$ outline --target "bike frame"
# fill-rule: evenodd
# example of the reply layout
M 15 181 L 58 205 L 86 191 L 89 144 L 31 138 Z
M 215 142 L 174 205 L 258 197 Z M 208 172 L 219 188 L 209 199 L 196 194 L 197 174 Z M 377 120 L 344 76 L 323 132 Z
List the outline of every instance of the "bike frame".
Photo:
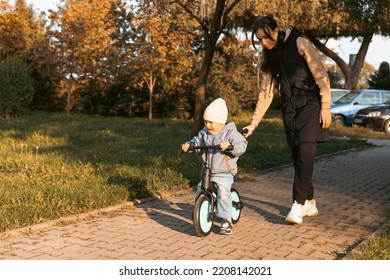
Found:
M 196 195 L 196 199 L 202 194 L 204 194 L 208 196 L 211 200 L 212 201 L 212 205 L 216 205 L 216 200 L 217 190 L 213 183 L 211 181 L 211 172 L 210 155 L 210 151 L 208 150 L 214 150 L 221 149 L 220 145 L 206 145 L 202 146 L 192 146 L 191 149 L 194 150 L 204 150 L 205 154 L 205 160 L 203 161 L 202 176 L 202 187 L 201 185 L 202 192 L 199 192 L 197 196 Z M 224 151 L 230 151 L 234 149 L 234 145 L 229 145 L 227 149 Z

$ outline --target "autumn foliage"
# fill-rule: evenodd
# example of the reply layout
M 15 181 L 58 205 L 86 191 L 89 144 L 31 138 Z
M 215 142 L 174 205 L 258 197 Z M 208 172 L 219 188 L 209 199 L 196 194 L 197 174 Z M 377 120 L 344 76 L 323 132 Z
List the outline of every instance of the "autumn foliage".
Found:
M 389 8 L 386 0 L 344 1 L 323 0 L 319 1 L 212 0 L 208 1 L 196 0 L 192 1 L 180 0 L 170 1 L 148 0 L 133 1 L 113 0 L 60 0 L 55 10 L 40 12 L 23 0 L 16 0 L 14 5 L 10 0 L 0 0 L 0 61 L 4 62 L 11 57 L 18 57 L 32 78 L 33 96 L 28 107 L 32 109 L 75 111 L 113 116 L 136 117 L 148 117 L 151 123 L 153 117 L 195 118 L 198 127 L 204 104 L 219 96 L 226 98 L 233 114 L 254 106 L 257 98 L 258 75 L 257 71 L 258 55 L 250 46 L 251 25 L 256 17 L 265 14 L 272 14 L 282 26 L 293 25 L 302 30 L 324 54 L 332 58 L 344 76 L 345 84 L 352 88 L 358 85 L 358 78 L 373 34 L 389 35 Z M 335 53 L 326 47 L 326 39 L 350 36 L 362 39 L 362 47 L 357 56 L 356 64 L 350 67 Z

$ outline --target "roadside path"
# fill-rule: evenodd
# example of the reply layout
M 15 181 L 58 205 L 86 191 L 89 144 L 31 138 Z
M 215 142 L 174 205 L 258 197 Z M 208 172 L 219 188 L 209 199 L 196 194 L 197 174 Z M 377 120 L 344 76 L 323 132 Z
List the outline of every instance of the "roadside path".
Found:
M 240 221 L 235 225 L 232 236 L 224 236 L 212 232 L 208 237 L 202 238 L 195 236 L 191 220 L 194 198 L 193 194 L 174 197 L 170 199 L 153 201 L 124 209 L 82 219 L 61 225 L 51 225 L 47 223 L 31 227 L 28 234 L 3 233 L 0 242 L 0 259 L 47 260 L 57 259 L 62 260 L 134 260 L 249 259 L 294 260 L 298 259 L 315 260 L 329 260 L 342 258 L 368 236 L 380 228 L 384 221 L 386 207 L 389 208 L 390 186 L 390 140 L 374 141 L 377 146 L 369 149 L 355 150 L 316 159 L 314 179 L 317 204 L 320 212 L 319 217 L 305 217 L 302 225 L 290 225 L 283 221 L 291 205 L 291 190 L 293 170 L 288 166 L 266 172 L 255 179 L 236 182 L 236 186 L 244 200 L 245 204 Z

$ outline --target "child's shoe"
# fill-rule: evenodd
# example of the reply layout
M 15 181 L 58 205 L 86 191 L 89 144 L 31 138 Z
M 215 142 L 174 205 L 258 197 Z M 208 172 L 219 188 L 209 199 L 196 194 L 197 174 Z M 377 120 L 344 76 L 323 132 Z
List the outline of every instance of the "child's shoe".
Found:
M 295 201 L 294 202 L 291 208 L 291 209 L 286 218 L 286 221 L 295 224 L 301 224 L 303 220 L 303 205 L 300 204 Z
M 318 214 L 318 210 L 316 206 L 316 202 L 314 199 L 310 201 L 306 200 L 304 205 L 303 208 L 303 217 L 308 216 L 317 216 Z
M 230 235 L 232 232 L 232 223 L 231 221 L 227 219 L 223 219 L 219 233 L 225 235 Z

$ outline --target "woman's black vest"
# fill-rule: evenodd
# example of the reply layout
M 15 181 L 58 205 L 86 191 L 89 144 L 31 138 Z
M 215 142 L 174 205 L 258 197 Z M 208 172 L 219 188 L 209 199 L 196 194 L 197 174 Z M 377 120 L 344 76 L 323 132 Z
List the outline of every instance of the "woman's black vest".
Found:
M 301 35 L 297 29 L 293 28 L 289 36 L 283 45 L 283 49 L 278 70 L 280 86 L 281 86 L 281 93 L 283 101 L 288 101 L 294 89 L 303 90 L 313 92 L 317 91 L 319 94 L 319 89 L 309 68 L 305 59 L 299 54 L 297 46 L 297 40 Z
M 281 57 L 277 68 L 278 80 L 280 84 L 280 91 L 282 102 L 283 121 L 287 139 L 291 148 L 304 142 L 321 142 L 328 141 L 328 130 L 323 130 L 319 123 L 321 104 L 321 99 L 319 93 L 319 89 L 305 59 L 299 54 L 297 46 L 297 40 L 301 35 L 297 29 L 293 28 L 285 43 L 284 41 Z

